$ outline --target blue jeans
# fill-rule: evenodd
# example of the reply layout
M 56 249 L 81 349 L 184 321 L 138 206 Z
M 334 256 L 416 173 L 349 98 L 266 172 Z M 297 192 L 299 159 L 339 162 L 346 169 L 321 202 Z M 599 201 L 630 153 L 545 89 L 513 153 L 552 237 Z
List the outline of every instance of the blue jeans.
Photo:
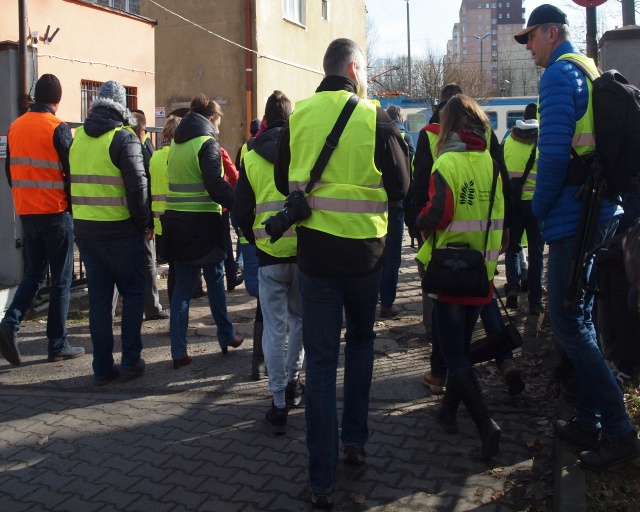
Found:
M 401 263 L 401 253 L 404 234 L 404 219 L 403 200 L 389 202 L 388 207 L 388 225 L 386 241 L 386 259 L 381 278 L 380 295 L 380 303 L 382 307 L 388 308 L 392 306 L 396 298 L 398 278 L 398 274 Z
M 334 488 L 339 447 L 336 396 L 336 378 L 340 347 L 340 337 L 344 310 L 346 322 L 345 345 L 345 361 L 343 390 L 342 441 L 344 445 L 363 448 L 369 436 L 368 424 L 369 395 L 373 365 L 374 326 L 381 269 L 363 277 L 351 278 L 324 278 L 312 277 L 300 272 L 300 287 L 302 299 L 303 323 L 303 341 L 307 359 L 305 395 L 305 411 L 309 457 L 309 476 L 311 489 L 319 493 L 331 492 Z
M 73 266 L 73 222 L 69 213 L 64 212 L 54 215 L 45 215 L 22 218 L 23 234 L 28 267 L 2 322 L 17 332 L 23 318 L 46 279 L 48 265 L 51 273 L 50 296 L 47 322 L 48 354 L 54 355 L 60 352 L 68 345 L 66 323 L 69 305 Z
M 475 326 L 479 317 L 482 306 L 473 306 L 453 304 L 434 299 L 434 318 L 435 328 L 433 334 L 442 352 L 445 364 L 449 372 L 470 367 L 471 365 L 468 359 L 471 339 Z
M 519 254 L 522 249 L 521 238 L 526 230 L 528 246 L 528 277 L 529 289 L 528 296 L 529 306 L 540 306 L 542 297 L 543 251 L 544 247 L 538 221 L 531 211 L 531 201 L 520 201 L 521 212 L 514 216 L 509 231 L 509 246 L 505 254 L 505 262 L 507 282 L 505 288 L 506 292 L 515 288 L 519 293 L 520 287 L 521 268 L 519 258 Z
M 268 386 L 273 395 L 273 399 L 276 407 L 282 408 L 286 407 L 285 390 L 288 382 L 296 379 L 302 367 L 304 356 L 302 329 L 302 314 L 299 281 L 299 273 L 296 263 L 284 263 L 259 267 L 260 295 L 260 302 L 264 326 L 262 342 L 264 357 L 268 370 Z M 287 342 L 287 330 L 289 334 Z
M 565 305 L 565 292 L 569 281 L 575 237 L 549 243 L 548 270 L 548 287 L 551 323 L 553 333 L 574 366 L 578 401 L 576 407 L 576 416 L 580 424 L 591 430 L 602 426 L 604 438 L 620 439 L 634 430 L 626 412 L 621 391 L 606 362 L 598 345 L 592 317 L 593 293 L 587 291 L 577 310 Z M 613 218 L 598 223 L 594 246 L 610 238 L 616 230 L 618 219 Z M 596 284 L 595 272 L 591 272 L 592 262 L 587 265 L 588 279 L 588 289 L 594 289 Z
M 189 320 L 189 311 L 190 301 L 196 286 L 201 267 L 207 286 L 207 294 L 211 313 L 216 324 L 218 341 L 222 348 L 227 347 L 232 341 L 235 335 L 232 323 L 228 315 L 224 283 L 224 262 L 206 264 L 201 266 L 174 261 L 176 276 L 176 283 L 171 302 L 170 315 L 170 328 L 171 354 L 173 359 L 179 359 L 187 355 L 187 332 Z
M 50 355 L 56 355 L 67 346 L 67 314 L 69 310 L 69 292 L 73 275 L 73 220 L 67 211 L 54 215 L 41 215 L 22 218 L 22 228 L 28 268 L 1 323 L 10 326 L 16 333 L 20 328 L 20 324 L 36 295 L 45 282 L 48 264 L 51 274 L 51 281 L 49 303 L 49 310 L 47 318 L 47 338 L 49 342 L 48 350 Z
M 125 369 L 135 368 L 140 358 L 142 349 L 141 329 L 145 298 L 145 259 L 144 234 L 138 233 L 126 237 L 104 240 L 77 239 L 76 243 L 86 270 L 90 309 L 89 313 L 90 333 L 93 346 L 93 369 L 96 380 L 106 379 L 112 375 L 114 362 L 113 355 L 114 341 L 112 323 L 112 302 L 115 285 L 123 299 L 121 329 L 122 351 L 121 366 Z

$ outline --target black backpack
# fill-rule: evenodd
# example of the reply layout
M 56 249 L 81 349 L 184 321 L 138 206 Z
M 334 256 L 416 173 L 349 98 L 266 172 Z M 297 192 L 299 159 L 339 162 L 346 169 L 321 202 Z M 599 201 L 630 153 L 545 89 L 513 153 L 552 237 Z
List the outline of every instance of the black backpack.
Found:
M 607 184 L 606 197 L 622 196 L 640 190 L 640 90 L 629 83 L 627 79 L 616 70 L 609 70 L 596 77 L 578 61 L 571 58 L 565 58 L 584 72 L 593 83 L 592 101 L 593 105 L 596 146 L 596 151 L 600 158 L 604 168 L 602 172 Z

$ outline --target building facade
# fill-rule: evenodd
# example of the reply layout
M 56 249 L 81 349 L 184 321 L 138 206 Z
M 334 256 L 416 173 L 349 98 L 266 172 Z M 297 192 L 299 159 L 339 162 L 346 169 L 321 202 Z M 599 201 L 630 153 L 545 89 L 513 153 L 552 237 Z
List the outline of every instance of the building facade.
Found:
M 265 101 L 274 90 L 281 90 L 294 102 L 312 95 L 323 76 L 322 59 L 327 46 L 335 38 L 348 37 L 358 42 L 364 50 L 366 45 L 365 0 L 195 0 L 187 2 L 180 0 L 160 0 L 156 2 L 144 1 L 141 5 L 141 15 L 157 20 L 156 37 L 156 104 L 158 115 L 155 126 L 161 126 L 171 112 L 187 107 L 195 94 L 202 93 L 220 103 L 224 114 L 220 131 L 220 143 L 233 156 L 247 138 L 250 119 L 263 117 Z
M 5 167 L 5 154 L 2 150 L 10 125 L 28 106 L 28 98 L 33 96 L 35 84 L 39 76 L 46 73 L 53 73 L 60 79 L 63 93 L 57 116 L 68 123 L 82 123 L 101 84 L 109 80 L 117 80 L 127 88 L 129 106 L 153 113 L 155 101 L 154 21 L 135 14 L 135 2 L 131 0 L 104 0 L 100 2 L 77 0 L 21 0 L 4 2 L 0 25 L 0 67 L 3 71 L 0 75 L 0 166 Z M 23 271 L 23 257 L 21 245 L 21 223 L 15 214 L 11 192 L 6 179 L 1 178 L 0 186 L 0 311 L 10 299 L 12 287 L 21 281 Z M 130 13 L 117 7 L 130 8 Z
M 520 31 L 525 23 L 525 11 L 522 0 L 499 1 L 462 0 L 459 15 L 459 21 L 454 26 L 452 38 L 447 45 L 446 63 L 454 65 L 459 64 L 466 65 L 479 73 L 481 81 L 495 96 L 506 95 L 528 95 L 535 94 L 537 90 L 537 72 L 528 52 L 513 39 L 514 34 Z

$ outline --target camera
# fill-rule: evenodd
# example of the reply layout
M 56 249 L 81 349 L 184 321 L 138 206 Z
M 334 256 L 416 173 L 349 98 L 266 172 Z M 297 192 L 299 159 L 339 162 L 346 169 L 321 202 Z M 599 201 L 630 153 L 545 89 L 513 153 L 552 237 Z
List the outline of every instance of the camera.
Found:
M 308 218 L 311 214 L 311 209 L 306 200 L 304 193 L 300 190 L 296 190 L 288 195 L 285 201 L 284 208 L 276 214 L 268 218 L 262 223 L 265 227 L 266 234 L 271 235 L 270 242 L 274 243 L 281 238 L 284 233 L 295 223 Z

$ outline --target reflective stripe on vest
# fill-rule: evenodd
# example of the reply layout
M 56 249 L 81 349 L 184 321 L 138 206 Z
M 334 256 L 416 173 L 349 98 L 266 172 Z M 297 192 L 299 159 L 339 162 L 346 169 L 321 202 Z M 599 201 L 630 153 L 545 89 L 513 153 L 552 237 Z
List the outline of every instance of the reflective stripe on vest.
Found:
M 387 195 L 382 183 L 381 173 L 376 169 L 374 161 L 376 122 L 376 107 L 368 100 L 361 100 L 352 114 L 327 165 L 322 174 L 322 183 L 317 183 L 307 198 L 313 214 L 298 225 L 344 238 L 359 239 L 379 238 L 385 235 L 387 230 Z M 309 173 L 350 94 L 346 91 L 324 91 L 298 103 L 290 119 L 290 138 L 291 160 L 289 169 L 290 191 L 309 181 Z
M 83 126 L 76 129 L 74 140 L 70 152 L 72 209 L 74 219 L 102 222 L 127 220 L 131 217 L 127 204 L 126 191 L 121 171 L 112 163 L 109 151 L 112 142 L 116 134 L 123 128 L 133 132 L 129 127 L 117 127 L 97 137 L 92 137 L 86 134 Z
M 451 190 L 455 203 L 453 220 L 445 229 L 436 231 L 436 250 L 451 243 L 467 243 L 470 248 L 484 253 L 488 280 L 493 280 L 501 246 L 504 221 L 504 205 L 501 179 L 498 177 L 491 217 L 491 223 L 488 240 L 485 248 L 486 229 L 493 175 L 493 161 L 488 151 L 478 152 L 457 152 L 451 151 L 442 154 L 435 162 L 433 170 L 439 172 Z M 421 248 L 416 258 L 427 266 L 431 256 L 431 243 L 425 244 L 426 248 Z
M 510 178 L 518 178 L 522 177 L 534 145 L 533 143 L 528 144 L 515 140 L 510 134 L 504 142 L 503 146 L 504 150 L 504 161 L 509 173 Z M 537 168 L 537 162 L 534 162 L 533 166 L 529 173 L 525 184 L 522 189 L 521 200 L 532 200 L 535 187 Z
M 167 170 L 168 180 L 168 190 L 166 200 L 166 210 L 190 212 L 209 212 L 222 213 L 222 207 L 210 198 L 204 184 L 199 162 L 198 154 L 205 142 L 213 138 L 211 135 L 196 137 L 183 143 L 172 141 L 169 153 Z M 223 174 L 222 161 L 220 165 L 221 177 Z
M 297 252 L 297 238 L 292 228 L 288 229 L 279 240 L 272 244 L 262 222 L 284 208 L 285 198 L 276 188 L 274 180 L 274 165 L 252 150 L 247 152 L 244 156 L 244 165 L 247 178 L 256 198 L 256 216 L 252 227 L 256 245 L 262 251 L 276 258 L 285 258 L 295 256 Z
M 592 96 L 592 82 L 585 73 L 585 78 L 588 86 L 589 96 L 589 100 L 586 112 L 576 123 L 576 127 L 572 141 L 572 146 L 579 155 L 594 151 L 596 143 L 594 129 L 594 120 Z M 567 58 L 571 58 L 581 63 L 595 76 L 599 76 L 600 74 L 593 60 L 583 55 L 570 53 L 559 56 L 556 62 Z
M 64 175 L 57 151 L 53 143 L 55 129 L 63 122 L 50 112 L 27 112 L 14 121 L 9 130 L 8 139 L 10 154 L 9 166 L 12 188 L 12 194 L 18 215 L 47 214 L 61 213 L 69 206 L 64 184 Z

